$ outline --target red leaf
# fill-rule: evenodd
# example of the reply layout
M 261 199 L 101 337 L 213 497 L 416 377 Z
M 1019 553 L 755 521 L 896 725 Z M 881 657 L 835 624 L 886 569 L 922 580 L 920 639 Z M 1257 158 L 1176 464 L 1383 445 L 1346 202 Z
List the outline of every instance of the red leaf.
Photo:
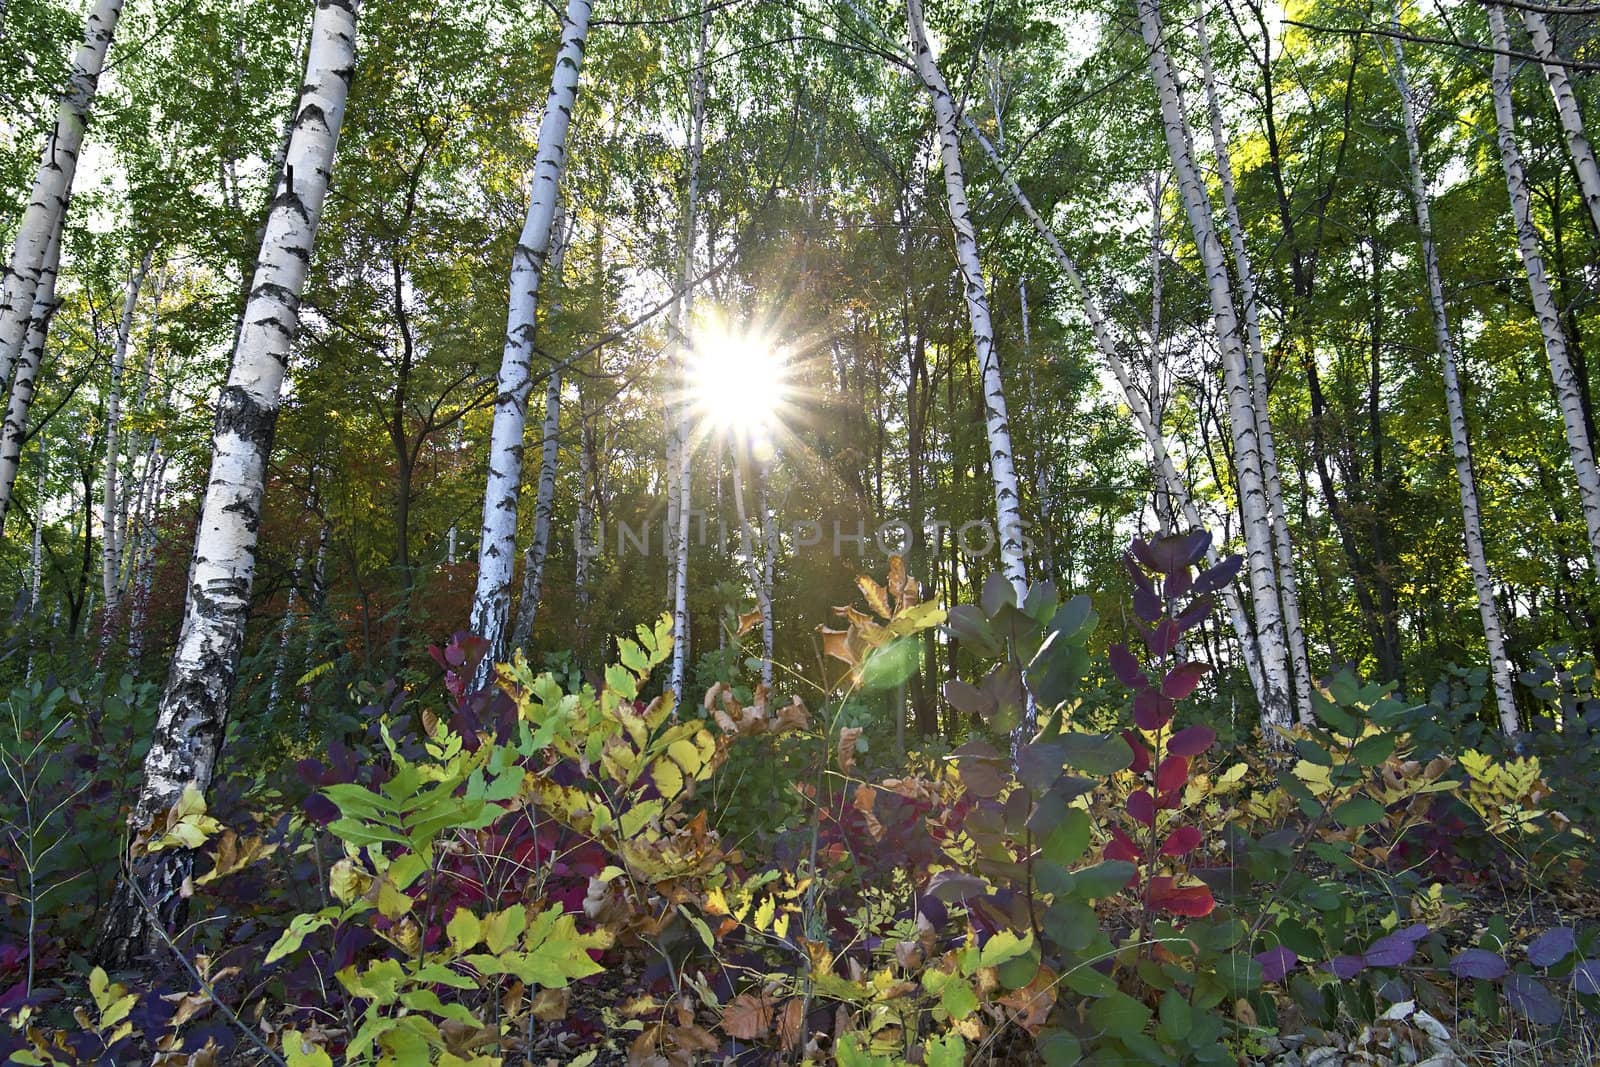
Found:
M 1156 788 L 1162 792 L 1175 791 L 1188 782 L 1189 763 L 1187 757 L 1177 756 L 1170 756 L 1162 761 L 1156 772 Z
M 1133 753 L 1133 761 L 1129 769 L 1136 775 L 1142 775 L 1149 771 L 1151 764 L 1151 753 L 1137 734 L 1131 730 L 1124 730 L 1121 735 Z
M 1206 751 L 1214 741 L 1216 736 L 1215 731 L 1205 725 L 1194 725 L 1177 732 L 1167 741 L 1166 750 L 1170 755 L 1195 756 Z
M 1203 676 L 1209 669 L 1208 665 L 1200 662 L 1188 662 L 1173 668 L 1164 678 L 1161 687 L 1162 694 L 1174 700 L 1185 699 L 1194 692 Z
M 1151 684 L 1150 680 L 1141 669 L 1137 660 L 1123 644 L 1113 644 L 1108 651 L 1109 660 L 1114 672 L 1122 683 L 1129 688 L 1140 690 L 1148 689 Z
M 1160 850 L 1162 855 L 1166 856 L 1177 857 L 1185 855 L 1199 846 L 1202 841 L 1202 833 L 1197 827 L 1189 826 L 1184 826 L 1173 831 L 1162 845 Z
M 1161 810 L 1177 810 L 1180 806 L 1180 797 L 1182 790 L 1178 789 L 1174 789 L 1159 793 L 1156 798 L 1156 809 Z
M 1153 826 L 1155 811 L 1154 799 L 1147 790 L 1141 789 L 1129 796 L 1127 803 L 1127 809 L 1130 815 L 1137 821 L 1147 826 Z
M 1112 827 L 1111 832 L 1113 840 L 1107 845 L 1104 851 L 1104 858 L 1108 860 L 1121 860 L 1137 863 L 1143 859 L 1142 849 L 1123 831 L 1117 827 Z
M 1176 708 L 1175 702 L 1153 689 L 1147 689 L 1137 694 L 1134 701 L 1133 716 L 1135 723 L 1140 729 L 1151 731 L 1157 730 L 1171 720 Z
M 1177 623 L 1171 619 L 1163 619 L 1155 628 L 1153 633 L 1147 637 L 1147 643 L 1152 653 L 1158 657 L 1164 657 L 1170 654 L 1177 645 L 1181 632 Z
M 1208 887 L 1204 885 L 1178 887 L 1173 878 L 1162 876 L 1151 879 L 1146 896 L 1147 907 L 1167 911 L 1174 914 L 1197 918 L 1206 916 L 1214 909 L 1215 902 Z

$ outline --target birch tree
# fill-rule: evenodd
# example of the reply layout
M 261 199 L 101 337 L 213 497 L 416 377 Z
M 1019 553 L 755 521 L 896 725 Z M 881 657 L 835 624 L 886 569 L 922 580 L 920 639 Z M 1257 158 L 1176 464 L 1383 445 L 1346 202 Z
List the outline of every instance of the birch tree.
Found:
M 968 116 L 962 116 L 968 133 L 977 141 L 1000 174 L 1017 205 L 1047 245 L 1063 274 L 1069 279 L 1091 325 L 1096 344 L 1116 380 L 1152 456 L 1157 482 L 1184 516 L 1191 529 L 1207 528 L 1170 454 L 1156 416 L 1132 378 L 1120 347 L 1112 334 L 1110 324 L 1087 285 L 1078 266 L 1061 243 L 1053 228 L 1044 220 L 1001 159 L 995 147 Z M 1237 589 L 1231 583 L 1220 591 L 1241 651 L 1241 656 L 1259 699 L 1262 692 L 1262 669 L 1256 640 Z M 1220 559 L 1214 544 L 1208 548 L 1208 566 L 1216 566 Z
M 1574 473 L 1595 574 L 1600 575 L 1600 476 L 1584 422 L 1580 385 L 1567 346 L 1557 304 L 1546 270 L 1539 236 L 1534 224 L 1530 195 L 1523 161 L 1517 141 L 1511 95 L 1509 39 L 1503 8 L 1493 4 L 1488 11 L 1495 54 L 1491 84 L 1499 150 L 1521 256 L 1554 385 L 1557 402 L 1562 415 L 1570 460 Z
M 563 17 L 560 42 L 539 135 L 527 216 L 512 257 L 508 318 L 494 406 L 476 588 L 471 614 L 471 629 L 489 643 L 479 669 L 476 684 L 486 685 L 496 662 L 505 658 L 528 398 L 532 384 L 532 359 L 538 304 L 566 162 L 566 142 L 584 56 L 591 9 L 590 0 L 569 0 Z
M 688 336 L 692 315 L 691 281 L 694 271 L 700 167 L 702 162 L 706 91 L 706 64 L 709 29 L 709 9 L 701 14 L 691 80 L 691 124 L 680 258 L 676 300 L 672 311 L 676 369 L 680 398 L 672 428 L 676 513 L 668 516 L 672 546 L 672 605 L 674 642 L 669 686 L 680 704 L 684 696 L 690 650 L 690 617 L 688 609 L 689 540 L 692 497 L 692 441 L 690 431 L 690 389 L 688 356 L 692 349 Z
M 1289 658 L 1293 673 L 1297 711 L 1301 721 L 1312 721 L 1311 688 L 1313 681 L 1302 620 L 1294 562 L 1293 543 L 1287 522 L 1270 409 L 1265 357 L 1260 329 L 1259 308 L 1252 263 L 1245 240 L 1211 56 L 1206 10 L 1202 1 L 1197 24 L 1201 53 L 1203 79 L 1215 158 L 1243 314 L 1255 426 L 1259 440 L 1261 465 L 1271 524 L 1272 540 Z
M 29 331 L 37 291 L 41 283 L 52 244 L 58 242 L 102 69 L 123 8 L 123 0 L 96 0 L 86 20 L 84 40 L 74 56 L 67 86 L 57 109 L 55 121 L 45 140 L 33 184 L 20 221 L 0 292 L 0 388 L 8 383 Z M 0 509 L 9 501 L 9 487 L 0 496 Z
M 200 511 L 183 622 L 160 703 L 152 743 L 143 763 L 143 779 L 130 820 L 133 843 L 128 864 L 105 914 L 97 951 L 105 963 L 123 966 L 148 949 L 162 951 L 162 933 L 181 926 L 193 855 L 187 848 L 144 852 L 140 840 L 191 784 L 203 793 L 211 781 L 221 744 L 243 644 L 253 579 L 266 468 L 290 349 L 299 328 L 299 304 L 334 163 L 334 155 L 355 63 L 356 23 L 360 0 L 317 0 L 305 73 L 290 133 L 286 164 L 270 208 L 229 374 L 219 396 L 211 444 L 211 467 Z
M 3 423 L 0 427 L 0 529 L 4 524 L 20 464 L 22 450 L 28 438 L 27 421 L 45 352 L 50 324 L 60 305 L 55 294 L 59 268 L 61 233 L 56 230 L 39 271 L 39 284 L 35 289 L 28 333 L 16 369 L 16 375 L 8 399 Z M 40 521 L 36 514 L 35 525 Z
M 542 582 L 550 538 L 558 463 L 561 396 L 563 381 L 561 364 L 555 363 L 548 372 L 542 434 L 541 460 L 535 509 L 535 524 L 532 538 L 525 553 L 522 589 L 511 640 L 511 648 L 526 648 L 531 637 L 542 591 Z M 550 274 L 553 284 L 559 286 L 561 278 L 561 264 L 565 247 L 562 222 L 558 208 L 555 245 L 550 264 Z M 551 303 L 551 313 L 559 312 L 560 303 Z
M 1234 305 L 1227 264 L 1216 231 L 1208 197 L 1194 160 L 1191 134 L 1180 91 L 1167 56 L 1157 0 L 1138 0 L 1138 11 L 1150 68 L 1158 95 L 1164 133 L 1205 276 L 1214 324 L 1220 345 L 1246 558 L 1263 672 L 1262 713 L 1265 724 L 1289 724 L 1289 669 L 1274 554 L 1271 519 L 1263 473 L 1255 404 L 1244 340 Z
M 118 517 L 123 507 L 119 503 L 119 482 L 121 470 L 121 451 L 120 428 L 123 378 L 141 290 L 150 268 L 154 248 L 146 251 L 125 285 L 123 304 L 112 355 L 106 415 L 106 446 L 101 513 L 102 592 L 104 600 L 101 647 L 102 656 L 109 643 L 121 599 L 121 531 Z
M 1005 399 L 988 298 L 974 226 L 967 199 L 955 105 L 928 41 L 920 0 L 907 0 L 910 43 L 918 76 L 931 97 L 948 207 L 979 371 L 984 404 L 984 417 L 997 519 L 1002 572 L 1016 591 L 1019 602 L 1027 590 L 1020 499 Z
M 1449 322 L 1431 216 L 1431 204 L 1424 171 L 1415 101 L 1409 81 L 1402 44 L 1395 40 L 1393 76 L 1400 97 L 1408 151 L 1411 198 L 1420 238 L 1435 340 L 1440 357 L 1453 458 L 1459 492 L 1466 552 L 1486 641 L 1491 676 L 1502 730 L 1509 735 L 1518 729 L 1518 717 L 1504 635 L 1485 548 L 1473 461 L 1455 344 Z
M 1563 133 L 1577 176 L 1583 201 L 1596 233 L 1600 236 L 1600 167 L 1587 137 L 1578 99 L 1570 80 L 1566 66 L 1559 61 L 1544 15 L 1530 7 L 1520 9 L 1522 20 L 1531 38 L 1535 53 L 1540 57 L 1542 69 L 1552 94 Z

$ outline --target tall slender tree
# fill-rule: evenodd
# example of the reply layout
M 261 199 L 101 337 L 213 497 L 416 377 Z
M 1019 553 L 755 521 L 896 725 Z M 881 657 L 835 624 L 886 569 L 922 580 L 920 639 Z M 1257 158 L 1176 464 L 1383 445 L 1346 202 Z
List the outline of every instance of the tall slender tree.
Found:
M 32 188 L 20 221 L 0 292 L 0 387 L 9 382 L 14 365 L 19 357 L 31 323 L 35 297 L 52 244 L 59 241 L 98 82 L 123 9 L 123 0 L 96 0 L 86 19 L 84 40 L 74 57 L 68 83 L 57 109 L 54 123 L 45 140 Z M 0 499 L 0 509 L 8 502 L 9 489 Z
M 1534 223 L 1526 172 L 1516 135 L 1516 124 L 1511 92 L 1510 42 L 1503 8 L 1492 4 L 1488 11 L 1494 50 L 1491 88 L 1497 129 L 1497 143 L 1510 201 L 1518 245 L 1547 358 L 1562 419 L 1595 574 L 1600 578 L 1600 475 L 1585 423 L 1581 388 L 1561 322 L 1559 308 L 1547 274 L 1539 235 Z
M 1193 140 L 1180 90 L 1167 53 L 1158 0 L 1138 0 L 1138 11 L 1150 68 L 1158 95 L 1163 130 L 1204 272 L 1213 321 L 1220 344 L 1234 462 L 1234 477 L 1239 497 L 1248 571 L 1263 671 L 1262 714 L 1265 722 L 1286 726 L 1290 721 L 1289 671 L 1269 507 L 1262 467 L 1255 398 L 1248 366 L 1246 348 L 1235 305 L 1227 263 L 1218 237 L 1208 197 L 1194 159 Z
M 1005 396 L 987 290 L 960 157 L 960 139 L 954 102 L 927 37 L 920 0 L 907 0 L 909 34 L 916 72 L 931 99 L 947 201 L 970 326 L 978 364 L 998 531 L 1002 572 L 1021 599 L 1026 587 L 1025 533 Z
M 532 386 L 532 361 L 539 300 L 567 156 L 567 139 L 584 57 L 591 10 L 590 0 L 569 0 L 562 21 L 561 37 L 544 114 L 540 124 L 528 213 L 511 260 L 509 308 L 493 418 L 476 588 L 471 615 L 471 628 L 488 642 L 488 650 L 479 669 L 478 684 L 486 684 L 494 663 L 504 658 L 507 642 L 528 397 Z
M 285 166 L 273 196 L 228 378 L 220 392 L 211 442 L 211 468 L 200 512 L 183 623 L 167 679 L 130 824 L 133 837 L 128 863 L 104 916 L 97 953 L 105 963 L 125 966 L 149 948 L 161 952 L 163 933 L 181 925 L 193 855 L 189 849 L 144 850 L 143 837 L 191 784 L 204 793 L 215 771 L 242 649 L 252 588 L 266 471 L 290 350 L 300 323 L 299 303 L 333 169 L 336 146 L 355 65 L 356 27 L 360 0 L 317 0 L 304 79 L 291 127 Z
M 1436 346 L 1440 356 L 1449 429 L 1463 521 L 1464 542 L 1486 641 L 1490 671 L 1502 730 L 1508 734 L 1517 731 L 1518 718 L 1504 634 L 1485 547 L 1465 404 L 1459 376 L 1456 348 L 1449 321 L 1431 215 L 1431 203 L 1424 171 L 1415 100 L 1408 75 L 1402 42 L 1395 40 L 1393 74 L 1401 102 L 1408 152 L 1411 197 L 1423 254 L 1423 263 Z M 1400 24 L 1396 15 L 1394 25 L 1398 32 Z
M 40 280 L 34 294 L 34 303 L 28 332 L 8 399 L 4 421 L 0 428 L 0 527 L 4 523 L 21 460 L 22 450 L 28 438 L 27 422 L 47 344 L 49 326 L 60 305 L 56 295 L 61 247 L 61 232 L 57 230 L 39 272 Z M 35 528 L 41 519 L 35 515 Z
M 122 531 L 118 518 L 124 507 L 118 496 L 121 492 L 121 429 L 123 381 L 127 357 L 134 330 L 139 297 L 150 268 L 154 251 L 153 247 L 148 249 L 130 275 L 124 289 L 124 301 L 113 348 L 106 416 L 106 444 L 101 507 L 101 536 L 103 612 L 101 656 L 109 645 L 121 599 Z
M 1578 99 L 1565 66 L 1557 55 L 1553 41 L 1543 14 L 1531 7 L 1521 7 L 1519 12 L 1531 39 L 1553 97 L 1566 144 L 1576 172 L 1583 201 L 1596 235 L 1600 237 L 1600 169 L 1587 135 Z

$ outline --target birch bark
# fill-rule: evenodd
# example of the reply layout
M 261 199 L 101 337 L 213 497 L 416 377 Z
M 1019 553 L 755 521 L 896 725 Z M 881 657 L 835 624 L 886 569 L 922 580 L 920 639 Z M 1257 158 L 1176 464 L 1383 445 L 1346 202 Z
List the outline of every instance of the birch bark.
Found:
M 212 440 L 212 461 L 198 525 L 184 617 L 130 823 L 136 842 L 105 916 L 96 953 L 108 964 L 124 966 L 146 950 L 165 951 L 157 926 L 171 931 L 181 924 L 185 908 L 184 883 L 192 867 L 193 853 L 182 848 L 143 853 L 137 840 L 192 782 L 203 792 L 208 786 L 219 754 L 248 616 L 266 468 L 289 352 L 299 326 L 299 304 L 334 163 L 335 150 L 355 63 L 355 30 L 360 0 L 318 0 L 304 81 L 301 88 L 284 171 L 271 206 L 229 376 L 219 396 Z
M 1193 530 L 1206 528 L 1169 453 L 1156 419 L 1133 381 L 1108 323 L 1076 265 L 1053 230 L 1040 215 L 1005 165 L 994 147 L 969 117 L 963 116 L 967 130 L 981 146 L 1002 177 L 1018 206 L 1047 244 L 1063 273 L 1069 278 L 1086 312 L 1096 343 L 1116 379 L 1155 461 L 1157 477 L 1170 499 L 1179 507 Z M 1241 656 L 1259 699 L 1262 692 L 1262 670 L 1256 641 L 1237 590 L 1230 584 L 1220 592 L 1241 649 Z M 1208 549 L 1208 564 L 1214 566 L 1221 560 L 1214 546 Z
M 104 609 L 100 650 L 102 655 L 108 646 L 120 605 L 122 587 L 120 579 L 122 549 L 118 499 L 121 468 L 121 445 L 120 432 L 122 387 L 127 355 L 134 327 L 139 296 L 150 267 L 154 248 L 147 250 L 125 286 L 123 305 L 112 355 L 106 415 L 106 437 L 101 514 L 101 554 Z
M 20 463 L 22 450 L 27 440 L 27 418 L 36 389 L 38 375 L 46 347 L 50 322 L 59 306 L 55 295 L 60 255 L 60 234 L 58 230 L 53 237 L 39 272 L 39 283 L 35 290 L 28 334 L 16 368 L 16 375 L 8 399 L 3 423 L 0 427 L 0 528 L 3 528 Z
M 555 487 L 559 456 L 559 431 L 562 382 L 561 365 L 554 362 L 549 372 L 546 389 L 542 434 L 541 462 L 535 509 L 535 523 L 533 535 L 524 557 L 523 583 L 511 640 L 511 648 L 526 648 L 530 640 L 539 606 L 553 514 Z M 550 262 L 550 275 L 553 285 L 560 286 L 561 267 L 565 246 L 560 207 L 555 225 L 555 246 Z M 551 313 L 560 312 L 559 302 L 552 301 Z
M 1568 351 L 1556 301 L 1546 273 L 1538 234 L 1535 228 L 1523 161 L 1516 140 L 1510 81 L 1509 37 L 1502 7 L 1492 4 L 1488 9 L 1494 49 L 1492 88 L 1499 149 L 1522 259 L 1553 380 L 1585 522 L 1592 564 L 1600 575 L 1600 476 L 1584 423 L 1579 382 Z
M 682 399 L 677 408 L 673 457 L 676 461 L 676 524 L 670 524 L 673 553 L 672 590 L 674 644 L 669 685 L 678 703 L 683 702 L 690 652 L 691 619 L 688 608 L 689 535 L 691 515 L 692 447 L 688 398 L 690 394 L 688 355 L 691 349 L 688 336 L 693 299 L 690 289 L 696 241 L 699 176 L 703 153 L 709 14 L 708 8 L 700 19 L 691 86 L 691 126 L 681 255 L 673 327 L 677 347 L 676 366 Z
M 1017 593 L 1019 603 L 1026 591 L 1026 566 L 1023 547 L 1024 526 L 1020 511 L 1020 499 L 1005 399 L 988 298 L 976 236 L 966 196 L 955 105 L 927 39 L 920 0 L 907 0 L 908 27 L 917 73 L 932 99 L 948 206 L 978 364 L 985 407 L 985 427 L 989 448 L 1002 571 Z
M 1600 235 L 1600 167 L 1587 137 L 1579 103 L 1565 66 L 1558 62 L 1553 42 L 1542 13 L 1525 7 L 1520 13 L 1531 38 L 1535 53 L 1542 59 L 1541 66 L 1553 96 L 1566 143 L 1576 171 L 1583 200 L 1596 233 Z
M 123 0 L 96 0 L 86 20 L 84 41 L 75 54 L 67 87 L 57 110 L 55 124 L 45 141 L 37 170 L 0 288 L 0 388 L 8 382 L 25 343 L 37 292 L 52 243 L 58 242 L 99 78 L 123 7 Z M 9 500 L 9 488 L 0 499 L 0 508 Z
M 1262 471 L 1270 517 L 1274 556 L 1299 721 L 1311 723 L 1313 716 L 1310 694 L 1313 681 L 1300 609 L 1291 535 L 1288 527 L 1271 418 L 1265 356 L 1260 329 L 1259 310 L 1252 264 L 1245 240 L 1210 50 L 1206 8 L 1202 1 L 1198 21 L 1203 77 L 1213 144 L 1230 243 L 1239 284 L 1249 363 L 1249 374 Z
M 1424 172 L 1415 101 L 1409 82 L 1401 42 L 1394 41 L 1394 78 L 1401 101 L 1407 141 L 1412 204 L 1418 225 L 1436 345 L 1441 360 L 1446 406 L 1463 520 L 1465 548 L 1474 583 L 1501 725 L 1507 736 L 1516 732 L 1519 723 L 1504 635 L 1485 549 L 1465 407 L 1458 372 L 1456 348 L 1450 327 L 1431 219 L 1431 205 Z
M 575 103 L 591 9 L 590 0 L 569 0 L 563 17 L 561 40 L 540 130 L 528 213 L 512 258 L 508 318 L 494 410 L 475 595 L 470 628 L 488 642 L 488 651 L 477 670 L 476 685 L 486 685 L 506 651 L 528 395 L 531 389 L 533 345 L 539 298 L 566 161 L 566 139 Z
M 763 657 L 761 671 L 762 684 L 770 686 L 772 677 L 771 648 L 772 607 L 766 565 L 766 553 L 765 520 L 761 534 L 763 555 L 758 560 L 745 497 L 743 471 L 748 450 L 741 443 L 736 447 L 732 465 L 733 493 L 740 534 L 740 551 L 747 579 L 754 590 L 761 618 L 763 641 Z M 763 499 L 763 514 L 765 493 L 763 488 L 761 495 Z
M 1192 138 L 1178 85 L 1166 54 L 1157 0 L 1137 0 L 1149 65 L 1158 95 L 1167 144 L 1206 277 L 1208 294 L 1221 350 L 1246 555 L 1263 675 L 1262 723 L 1286 726 L 1291 722 L 1288 659 L 1280 601 L 1270 515 L 1263 472 L 1253 392 L 1243 336 L 1234 305 L 1227 264 L 1217 236 L 1209 201 L 1193 159 Z

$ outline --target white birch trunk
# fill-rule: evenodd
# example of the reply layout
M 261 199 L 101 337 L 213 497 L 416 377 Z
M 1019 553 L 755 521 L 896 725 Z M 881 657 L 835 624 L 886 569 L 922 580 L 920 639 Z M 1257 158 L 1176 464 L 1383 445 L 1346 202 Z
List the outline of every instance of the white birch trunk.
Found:
M 159 541 L 159 527 L 162 502 L 165 494 L 166 457 L 157 453 L 154 457 L 154 476 L 150 506 L 141 527 L 141 545 L 137 564 L 131 580 L 132 597 L 128 639 L 128 671 L 136 678 L 141 672 L 141 661 L 145 646 L 144 633 L 155 564 L 155 554 Z
M 486 685 L 496 664 L 506 653 L 528 396 L 531 388 L 533 346 L 539 298 L 567 158 L 566 143 L 584 55 L 591 6 L 589 0 L 569 0 L 563 19 L 560 44 L 539 135 L 528 213 L 511 262 L 508 319 L 494 409 L 475 596 L 471 614 L 471 629 L 488 642 L 488 651 L 477 672 L 476 685 Z
M 1022 600 L 1026 590 L 1026 564 L 1023 548 L 1024 529 L 1004 392 L 977 240 L 966 196 L 955 105 L 926 37 L 920 0 L 907 0 L 908 24 L 917 73 L 932 99 L 949 213 L 978 364 L 985 406 L 985 427 L 989 448 L 1002 571 Z
M 1600 235 L 1600 167 L 1587 137 L 1579 103 L 1565 66 L 1558 62 L 1553 42 L 1543 15 L 1525 7 L 1520 13 L 1532 40 L 1535 53 L 1542 59 L 1541 66 L 1553 96 L 1566 143 L 1576 171 L 1583 200 L 1596 233 Z
M 35 491 L 35 510 L 30 557 L 30 579 L 29 612 L 30 617 L 37 611 L 42 579 L 42 532 L 44 524 L 43 506 L 46 490 L 48 463 L 45 438 L 41 438 L 36 461 L 37 465 Z
M 1313 722 L 1311 691 L 1313 681 L 1301 616 L 1290 531 L 1288 527 L 1271 419 L 1265 357 L 1259 322 L 1259 310 L 1252 265 L 1239 212 L 1232 168 L 1212 63 L 1205 5 L 1201 3 L 1198 22 L 1204 84 L 1226 221 L 1240 289 L 1256 428 L 1259 438 L 1261 464 L 1269 513 L 1285 635 L 1293 676 L 1296 704 L 1300 722 Z
M 1010 173 L 993 146 L 969 117 L 963 116 L 968 132 L 976 139 L 1003 178 L 1013 198 L 1051 250 L 1058 265 L 1074 286 L 1088 318 L 1096 343 L 1116 379 L 1154 459 L 1158 483 L 1181 511 L 1193 530 L 1206 529 L 1206 525 L 1188 493 L 1185 484 L 1170 455 L 1154 414 L 1134 383 L 1106 319 L 1073 260 Z M 1237 590 L 1231 584 L 1221 591 L 1230 622 L 1240 645 L 1242 657 L 1258 699 L 1262 691 L 1262 671 L 1256 642 Z M 1221 560 L 1214 545 L 1208 551 L 1208 564 L 1214 566 Z
M 212 441 L 212 462 L 197 530 L 184 617 L 130 824 L 135 835 L 150 826 L 193 782 L 203 792 L 209 785 L 219 752 L 243 642 L 254 573 L 261 503 L 282 381 L 299 323 L 299 304 L 334 163 L 335 151 L 355 62 L 355 33 L 359 0 L 317 0 L 305 74 L 292 127 L 285 169 L 268 215 L 254 277 L 228 379 L 219 396 Z M 97 950 L 104 962 L 127 963 L 146 950 L 165 950 L 155 925 L 175 930 L 184 910 L 183 884 L 193 864 L 192 852 L 178 849 L 133 855 L 107 912 Z
M 102 586 L 105 608 L 105 621 L 102 629 L 101 654 L 108 645 L 119 608 L 122 588 L 120 580 L 122 547 L 118 517 L 122 510 L 118 500 L 121 469 L 121 443 L 120 434 L 122 387 L 127 354 L 134 327 L 139 296 L 153 256 L 152 249 L 147 251 L 125 285 L 124 300 L 112 356 L 106 415 L 106 437 L 101 514 L 101 540 Z
M 1216 233 L 1209 201 L 1193 158 L 1192 139 L 1179 88 L 1166 54 L 1157 0 L 1138 0 L 1138 10 L 1150 67 L 1158 95 L 1167 144 L 1206 278 L 1213 318 L 1221 348 L 1243 534 L 1264 682 L 1261 712 L 1263 725 L 1287 726 L 1291 723 L 1289 667 L 1276 569 L 1271 519 L 1263 473 L 1254 397 L 1243 335 L 1234 305 L 1226 260 Z
M 1503 731 L 1509 736 L 1519 729 L 1509 660 L 1485 548 L 1463 395 L 1458 373 L 1456 349 L 1450 327 L 1432 225 L 1430 200 L 1424 172 L 1415 103 L 1407 76 L 1402 44 L 1396 39 L 1394 79 L 1401 99 L 1408 151 L 1411 194 L 1420 237 L 1436 345 L 1440 355 L 1448 420 L 1463 520 L 1465 548 L 1476 591 L 1498 711 Z
M 299 543 L 293 569 L 293 576 L 285 597 L 285 608 L 278 636 L 278 650 L 270 683 L 267 709 L 269 713 L 277 707 L 282 691 L 282 681 L 288 662 L 293 626 L 297 605 L 298 584 L 304 569 L 306 542 L 302 539 Z
M 553 363 L 547 381 L 542 432 L 541 462 L 536 501 L 533 537 L 524 555 L 523 583 L 510 648 L 528 648 L 542 593 L 542 582 L 550 538 L 559 455 L 559 428 L 562 381 L 561 364 Z M 559 286 L 565 243 L 560 206 L 555 224 L 555 247 L 550 260 L 550 275 L 553 285 Z M 559 302 L 551 302 L 551 313 L 560 312 Z
M 84 41 L 75 54 L 68 84 L 58 108 L 53 130 L 46 137 L 35 178 L 18 228 L 0 291 L 0 388 L 8 382 L 25 343 L 38 290 L 52 242 L 59 239 L 98 82 L 122 9 L 124 0 L 96 0 L 86 20 Z M 0 495 L 0 508 L 9 499 Z
M 0 427 L 0 528 L 6 517 L 27 436 L 27 418 L 36 390 L 38 376 L 46 348 L 50 322 L 60 304 L 55 295 L 60 255 L 60 234 L 58 230 L 53 237 L 39 272 L 39 283 L 35 290 L 27 338 L 16 367 L 16 375 L 8 399 L 3 423 Z
M 579 471 L 574 548 L 575 563 L 574 582 L 580 632 L 584 624 L 589 601 L 588 583 L 591 557 L 594 553 L 590 540 L 593 521 L 590 488 L 594 475 L 595 432 L 590 422 L 592 415 L 580 398 L 580 432 Z
M 687 334 L 690 327 L 693 298 L 690 292 L 696 242 L 699 174 L 703 153 L 703 137 L 706 100 L 706 62 L 708 47 L 709 9 L 700 18 L 693 71 L 691 75 L 691 125 L 681 254 L 678 282 L 679 297 L 674 307 L 674 342 L 677 346 L 676 367 L 682 399 L 677 407 L 674 435 L 676 491 L 669 505 L 676 504 L 675 523 L 669 522 L 673 549 L 672 600 L 674 644 L 669 685 L 679 705 L 683 702 L 690 654 L 691 620 L 688 607 L 689 536 L 692 505 L 692 441 L 690 431 L 690 371 L 687 358 L 691 348 Z
M 1585 427 L 1579 383 L 1570 358 L 1555 299 L 1544 266 L 1540 241 L 1532 216 L 1531 202 L 1522 158 L 1516 142 L 1510 83 L 1509 39 L 1503 9 L 1492 4 L 1489 14 L 1494 49 L 1492 92 L 1497 125 L 1497 140 L 1522 258 L 1562 417 L 1593 564 L 1600 575 L 1600 477 Z
M 763 640 L 762 683 L 770 688 L 773 682 L 775 645 L 775 620 L 772 603 L 778 536 L 770 507 L 768 494 L 771 464 L 764 460 L 759 466 L 758 504 L 761 514 L 763 544 L 761 582 L 766 609 L 763 616 Z
M 161 304 L 167 283 L 168 268 L 163 267 L 153 286 L 142 368 L 132 410 L 139 415 L 146 413 L 150 386 L 153 378 L 157 343 L 157 333 Z M 143 441 L 143 434 L 136 428 L 129 428 L 126 450 L 129 457 L 130 477 L 139 452 L 143 449 L 145 454 L 140 480 L 141 488 L 140 509 L 148 506 L 151 487 L 150 478 L 156 453 L 154 440 Z M 117 526 L 119 542 L 124 543 L 130 517 L 128 495 L 123 493 L 119 502 Z M 122 580 L 124 589 L 131 580 L 132 568 L 125 559 Z

